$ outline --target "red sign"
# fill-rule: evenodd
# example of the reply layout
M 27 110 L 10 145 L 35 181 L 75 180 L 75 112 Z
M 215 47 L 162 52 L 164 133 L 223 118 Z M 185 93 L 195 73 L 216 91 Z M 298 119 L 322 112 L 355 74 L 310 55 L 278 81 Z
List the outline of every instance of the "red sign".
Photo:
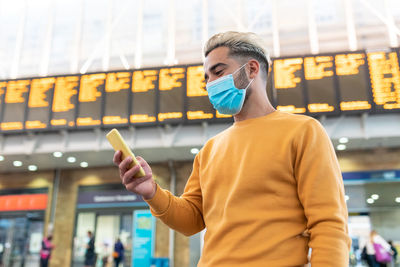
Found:
M 46 209 L 47 203 L 47 198 L 48 200 L 47 194 L 24 194 L 22 195 L 10 195 L 0 196 L 0 212 L 5 211 L 10 211 L 31 210 L 42 210 Z

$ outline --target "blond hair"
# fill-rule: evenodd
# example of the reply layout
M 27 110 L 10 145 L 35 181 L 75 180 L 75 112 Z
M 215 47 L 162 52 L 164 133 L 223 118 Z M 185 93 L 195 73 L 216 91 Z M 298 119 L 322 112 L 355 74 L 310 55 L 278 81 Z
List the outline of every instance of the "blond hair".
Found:
M 242 60 L 255 59 L 259 62 L 265 79 L 266 79 L 271 62 L 263 40 L 259 36 L 254 33 L 250 32 L 242 32 L 229 31 L 225 32 L 216 34 L 209 39 L 206 43 L 204 47 L 204 56 L 207 57 L 210 52 L 219 47 L 229 47 L 229 56 L 238 58 Z

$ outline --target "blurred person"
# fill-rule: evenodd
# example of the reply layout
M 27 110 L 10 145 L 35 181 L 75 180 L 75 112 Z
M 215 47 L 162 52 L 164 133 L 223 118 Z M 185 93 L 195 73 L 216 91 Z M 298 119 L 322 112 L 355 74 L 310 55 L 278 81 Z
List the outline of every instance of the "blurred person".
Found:
M 101 255 L 102 267 L 106 267 L 107 265 L 110 254 L 109 248 L 109 244 L 106 242 L 104 242 L 101 250 Z
M 115 267 L 118 267 L 121 262 L 123 261 L 124 257 L 124 247 L 120 239 L 119 237 L 114 245 L 113 259 L 114 258 Z
M 42 240 L 40 254 L 40 266 L 43 267 L 47 267 L 51 256 L 52 248 L 53 250 L 55 246 L 52 243 L 52 235 L 48 235 L 47 237 Z
M 391 240 L 389 241 L 388 242 L 388 243 L 391 247 L 391 251 L 393 252 L 392 255 L 393 259 L 392 263 L 393 262 L 392 266 L 397 266 L 397 258 L 398 252 L 395 246 L 394 245 L 392 240 Z
M 120 177 L 127 190 L 142 196 L 150 207 L 152 214 L 170 227 L 186 235 L 192 235 L 206 228 L 204 246 L 198 267 L 209 267 L 298 266 L 307 264 L 307 252 L 312 247 L 311 263 L 312 267 L 348 266 L 350 242 L 347 225 L 348 214 L 344 196 L 344 186 L 334 149 L 326 132 L 318 121 L 308 116 L 290 114 L 275 110 L 269 101 L 266 92 L 268 70 L 270 61 L 262 40 L 255 33 L 225 32 L 213 36 L 207 41 L 204 51 L 205 60 L 204 65 L 206 86 L 210 101 L 219 113 L 233 115 L 234 123 L 231 127 L 207 141 L 194 160 L 193 169 L 182 196 L 176 197 L 155 183 L 150 166 L 142 157 L 136 157 L 147 175 L 140 178 L 134 178 L 140 167 L 127 168 L 132 161 L 129 157 L 121 161 L 121 151 L 114 153 L 114 163 L 119 166 Z
M 388 265 L 385 263 L 390 262 L 390 260 L 392 251 L 391 250 L 390 244 L 389 244 L 374 230 L 373 229 L 370 233 L 370 237 L 367 242 L 366 245 L 367 262 L 369 267 L 385 267 Z M 389 254 L 389 259 L 387 256 L 385 262 L 384 260 L 380 258 L 382 254 L 385 254 L 385 252 Z
M 85 267 L 93 267 L 95 264 L 96 257 L 95 256 L 95 242 L 93 234 L 91 231 L 89 231 L 87 232 L 88 238 L 88 243 L 86 244 L 85 259 L 84 261 Z

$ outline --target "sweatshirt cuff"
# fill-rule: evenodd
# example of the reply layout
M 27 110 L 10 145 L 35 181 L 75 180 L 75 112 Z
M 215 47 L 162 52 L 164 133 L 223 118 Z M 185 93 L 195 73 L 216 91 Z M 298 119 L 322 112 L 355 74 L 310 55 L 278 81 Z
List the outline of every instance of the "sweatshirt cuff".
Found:
M 162 189 L 157 183 L 156 186 L 157 186 L 155 195 L 150 199 L 144 199 L 145 201 L 150 207 L 153 213 L 160 215 L 164 213 L 168 210 L 169 206 L 169 202 L 170 198 L 167 190 Z

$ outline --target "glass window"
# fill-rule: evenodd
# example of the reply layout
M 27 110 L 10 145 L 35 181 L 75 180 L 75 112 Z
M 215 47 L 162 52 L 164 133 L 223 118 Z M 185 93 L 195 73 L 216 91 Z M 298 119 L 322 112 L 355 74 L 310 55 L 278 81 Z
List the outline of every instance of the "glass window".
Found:
M 87 234 L 88 231 L 92 231 L 94 234 L 95 228 L 95 217 L 96 217 L 94 212 L 82 212 L 78 214 L 77 218 L 76 233 L 74 238 L 73 259 L 73 266 L 81 266 L 84 261 L 84 256 L 86 249 L 86 245 L 89 240 Z

